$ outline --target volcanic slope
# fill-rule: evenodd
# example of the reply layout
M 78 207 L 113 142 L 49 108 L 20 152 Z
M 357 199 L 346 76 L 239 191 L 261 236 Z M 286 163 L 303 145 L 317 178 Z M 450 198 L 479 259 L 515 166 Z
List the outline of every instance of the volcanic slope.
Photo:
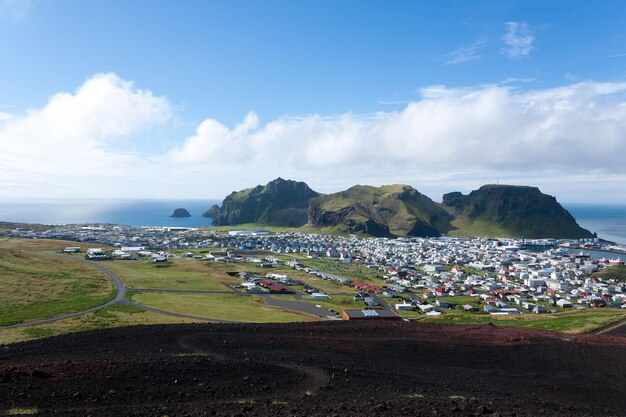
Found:
M 5 346 L 0 352 L 0 413 L 77 416 L 233 415 L 278 416 L 490 416 L 626 416 L 626 338 L 590 335 L 575 336 L 525 329 L 502 328 L 491 326 L 446 326 L 399 322 L 318 322 L 293 324 L 224 324 L 145 326 L 75 334 Z
M 439 236 L 449 230 L 451 216 L 436 203 L 409 185 L 392 185 L 377 187 L 358 185 L 338 193 L 319 196 L 310 200 L 308 215 L 308 223 L 313 226 L 322 227 L 335 227 L 344 232 L 353 233 L 359 232 L 374 236 Z
M 310 198 L 320 195 L 308 187 L 306 183 L 278 178 L 263 186 L 259 186 L 232 193 L 223 200 L 221 207 L 215 205 L 203 213 L 203 217 L 212 217 L 213 225 L 220 226 L 235 225 L 247 223 L 252 223 L 276 226 L 297 227 L 303 226 L 307 221 L 307 210 Z
M 589 231 L 579 226 L 571 214 L 559 204 L 553 196 L 543 194 L 537 187 L 502 185 L 485 185 L 467 195 L 457 192 L 448 193 L 443 196 L 443 205 L 454 217 L 452 224 L 455 228 L 448 234 L 462 236 L 521 237 L 532 238 L 590 238 L 594 235 Z

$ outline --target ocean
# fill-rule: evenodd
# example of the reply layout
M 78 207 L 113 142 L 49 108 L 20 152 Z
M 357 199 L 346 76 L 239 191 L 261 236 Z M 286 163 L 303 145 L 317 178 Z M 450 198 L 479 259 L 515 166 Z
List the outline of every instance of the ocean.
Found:
M 49 224 L 98 223 L 123 224 L 137 226 L 185 226 L 190 227 L 211 225 L 211 219 L 201 217 L 201 213 L 215 204 L 220 204 L 222 200 L 123 200 L 77 199 L 14 199 L 0 201 L 0 221 Z M 596 233 L 603 239 L 619 243 L 626 244 L 626 205 L 596 205 L 564 204 L 580 225 Z M 192 215 L 188 218 L 170 218 L 173 210 L 180 207 L 187 209 Z
M 626 205 L 611 205 L 569 204 L 570 205 L 562 204 L 574 217 L 579 225 L 593 232 L 597 233 L 600 238 L 622 244 L 626 244 Z
M 220 204 L 221 200 L 118 200 L 83 199 L 15 199 L 0 202 L 0 221 L 48 224 L 105 223 L 138 226 L 176 226 L 185 227 L 210 226 L 212 219 L 201 216 L 202 212 L 208 209 L 214 204 Z M 182 218 L 174 218 L 170 217 L 175 208 L 186 208 L 190 213 L 192 217 Z

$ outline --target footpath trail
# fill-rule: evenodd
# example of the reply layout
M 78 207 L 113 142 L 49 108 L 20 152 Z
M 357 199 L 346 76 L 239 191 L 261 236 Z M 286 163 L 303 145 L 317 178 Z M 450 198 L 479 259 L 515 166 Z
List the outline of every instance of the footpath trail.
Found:
M 115 297 L 103 304 L 80 311 L 61 315 L 53 317 L 14 324 L 12 325 L 0 326 L 0 329 L 6 329 L 24 327 L 45 324 L 76 317 L 89 313 L 94 312 L 112 305 L 124 302 L 125 300 L 126 288 L 122 279 L 112 271 L 106 268 L 101 265 L 91 261 L 78 259 L 66 256 L 58 255 L 48 255 L 51 256 L 76 261 L 96 268 L 104 272 L 107 276 L 113 280 L 116 286 L 116 293 Z
M 78 317 L 117 304 L 123 304 L 132 306 L 142 310 L 173 317 L 184 318 L 198 321 L 218 323 L 237 323 L 237 321 L 190 315 L 164 310 L 144 305 L 127 300 L 126 295 L 127 291 L 170 293 L 193 294 L 230 294 L 247 295 L 235 289 L 230 291 L 185 290 L 128 288 L 123 279 L 112 270 L 97 262 L 66 256 L 54 254 L 49 254 L 52 256 L 85 264 L 104 272 L 116 285 L 116 295 L 110 300 L 105 303 L 81 311 L 64 314 L 52 317 L 4 326 L 0 326 L 0 329 L 18 328 L 51 323 L 62 320 Z M 267 305 L 324 317 L 333 316 L 329 310 L 302 302 L 283 300 L 272 297 L 268 294 L 258 294 L 264 297 Z
M 622 335 L 626 335 L 626 317 L 617 321 L 614 321 L 599 327 L 587 332 L 587 334 L 600 334 L 617 335 L 621 336 Z

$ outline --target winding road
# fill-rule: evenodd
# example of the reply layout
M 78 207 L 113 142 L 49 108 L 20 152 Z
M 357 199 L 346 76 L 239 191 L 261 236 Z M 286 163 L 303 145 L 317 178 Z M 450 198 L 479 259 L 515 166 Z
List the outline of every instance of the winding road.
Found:
M 142 310 L 169 316 L 207 322 L 220 323 L 238 323 L 236 321 L 217 319 L 184 314 L 164 310 L 132 302 L 126 299 L 126 295 L 127 291 L 171 293 L 192 294 L 232 294 L 247 295 L 239 290 L 226 291 L 192 290 L 154 289 L 128 288 L 125 284 L 122 278 L 114 272 L 101 264 L 96 262 L 62 255 L 50 254 L 52 256 L 75 261 L 91 266 L 105 273 L 108 277 L 112 279 L 116 286 L 116 293 L 115 297 L 103 304 L 96 306 L 77 312 L 69 313 L 53 317 L 4 326 L 0 326 L 0 329 L 7 329 L 25 327 L 50 323 L 62 320 L 78 317 L 117 304 L 129 305 Z M 329 318 L 333 315 L 329 310 L 322 308 L 303 302 L 284 300 L 273 297 L 269 294 L 263 293 L 258 293 L 265 298 L 266 305 L 279 307 L 287 309 Z

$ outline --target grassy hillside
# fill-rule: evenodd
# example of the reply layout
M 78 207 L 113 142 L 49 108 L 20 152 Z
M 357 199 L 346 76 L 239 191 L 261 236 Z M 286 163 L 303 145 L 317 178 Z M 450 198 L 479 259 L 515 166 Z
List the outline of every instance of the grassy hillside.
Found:
M 528 238 L 588 238 L 593 237 L 592 233 L 580 227 L 570 213 L 559 204 L 554 197 L 541 193 L 539 189 L 535 187 L 500 185 L 486 185 L 466 195 L 456 192 L 444 195 L 443 205 L 454 217 L 452 224 L 455 228 L 448 234 L 456 236 L 520 237 L 524 236 Z
M 212 217 L 214 225 L 220 226 L 253 223 L 277 226 L 299 227 L 307 223 L 307 210 L 309 203 L 309 199 L 319 194 L 312 190 L 303 182 L 299 182 L 278 178 L 265 185 L 234 192 L 227 196 L 222 203 L 221 207 L 213 206 L 202 215 Z
M 342 225 L 350 232 L 361 232 L 377 236 L 402 236 L 406 235 L 425 236 L 438 236 L 442 230 L 448 226 L 448 214 L 434 202 L 410 186 L 397 184 L 377 187 L 358 185 L 342 192 L 318 197 L 311 199 L 309 210 L 309 224 L 318 227 L 336 227 Z
M 592 233 L 580 227 L 572 216 L 551 196 L 544 194 L 536 187 L 501 185 L 486 185 L 466 195 L 456 192 L 445 194 L 442 204 L 438 204 L 408 185 L 397 184 L 378 187 L 357 185 L 338 193 L 321 195 L 313 191 L 304 183 L 279 178 L 263 186 L 259 186 L 232 193 L 225 198 L 221 207 L 214 206 L 205 213 L 212 217 L 215 225 L 236 226 L 247 224 L 295 229 L 339 235 L 352 234 L 383 237 L 406 236 L 466 236 L 548 238 L 585 238 L 594 237 Z
M 606 280 L 610 279 L 614 279 L 618 282 L 626 282 L 626 266 L 622 265 L 617 265 L 615 266 L 611 266 L 604 269 L 593 274 L 594 277 L 601 277 Z
M 5 249 L 0 246 L 0 325 L 6 325 L 55 316 L 60 314 L 78 311 L 102 304 L 111 299 L 115 293 L 114 285 L 103 272 L 69 259 L 62 259 L 44 254 L 35 253 L 30 250 Z M 11 241 L 10 247 L 14 245 L 16 241 Z

